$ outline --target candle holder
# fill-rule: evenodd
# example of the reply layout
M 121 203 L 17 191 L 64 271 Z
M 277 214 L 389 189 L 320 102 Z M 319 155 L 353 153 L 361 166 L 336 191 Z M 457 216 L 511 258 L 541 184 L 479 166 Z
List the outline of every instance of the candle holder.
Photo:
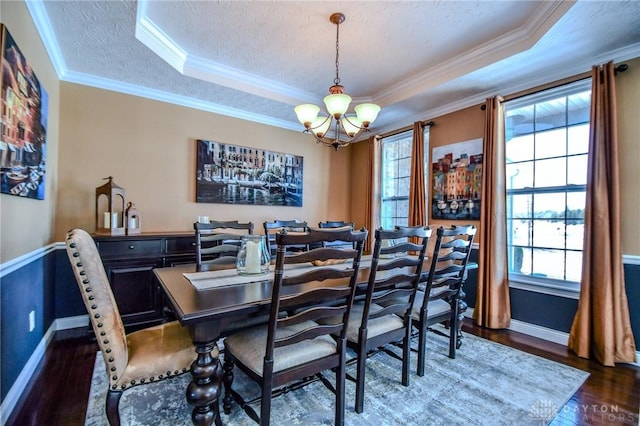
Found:
M 124 217 L 125 209 L 125 189 L 119 186 L 113 182 L 113 177 L 103 178 L 109 181 L 101 186 L 96 188 L 95 212 L 96 230 L 96 234 L 107 235 L 124 235 L 126 226 Z
M 238 274 L 243 275 L 262 275 L 268 273 L 271 257 L 266 243 L 266 239 L 264 235 L 250 234 L 242 236 L 240 248 L 237 257 L 236 266 Z

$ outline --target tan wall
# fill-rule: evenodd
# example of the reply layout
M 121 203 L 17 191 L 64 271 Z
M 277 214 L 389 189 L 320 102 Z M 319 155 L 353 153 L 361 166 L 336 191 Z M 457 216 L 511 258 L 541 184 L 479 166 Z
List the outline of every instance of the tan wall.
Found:
M 8 2 L 2 1 L 2 20 L 48 94 L 48 120 L 46 145 L 47 149 L 45 200 L 30 199 L 6 194 L 0 194 L 0 264 L 52 243 L 54 239 L 54 224 L 55 216 L 58 166 L 59 100 L 59 81 L 24 2 L 12 1 Z
M 638 223 L 640 216 L 640 101 L 640 58 L 625 62 L 630 66 L 628 70 L 617 75 L 616 82 L 618 121 L 618 133 L 620 152 L 621 215 L 621 226 L 623 253 L 627 255 L 640 255 L 640 227 Z
M 133 201 L 140 212 L 143 231 L 192 231 L 192 224 L 198 214 L 221 220 L 253 221 L 261 232 L 263 220 L 292 219 L 305 220 L 315 226 L 320 220 L 349 218 L 349 149 L 338 151 L 316 144 L 311 136 L 305 134 L 124 94 L 63 82 L 61 86 L 60 185 L 58 196 L 59 206 L 56 219 L 56 239 L 62 240 L 66 231 L 75 227 L 81 227 L 93 232 L 95 228 L 95 189 L 104 183 L 103 178 L 111 175 L 117 184 L 125 188 L 127 201 Z M 304 156 L 304 172 L 303 207 L 282 207 L 195 203 L 196 139 L 204 139 Z

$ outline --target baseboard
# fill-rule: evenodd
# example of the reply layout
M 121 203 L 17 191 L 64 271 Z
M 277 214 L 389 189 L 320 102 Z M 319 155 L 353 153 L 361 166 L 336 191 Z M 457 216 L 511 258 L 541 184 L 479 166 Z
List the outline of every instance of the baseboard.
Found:
M 517 320 L 511 319 L 509 328 L 507 329 L 534 337 L 560 344 L 564 346 L 567 346 L 569 334 L 564 332 Z M 468 308 L 465 313 L 465 317 L 473 318 L 473 308 Z
M 83 315 L 56 319 L 48 329 L 7 394 L 0 406 L 0 425 L 5 425 L 33 375 L 56 331 L 88 326 L 88 315 Z

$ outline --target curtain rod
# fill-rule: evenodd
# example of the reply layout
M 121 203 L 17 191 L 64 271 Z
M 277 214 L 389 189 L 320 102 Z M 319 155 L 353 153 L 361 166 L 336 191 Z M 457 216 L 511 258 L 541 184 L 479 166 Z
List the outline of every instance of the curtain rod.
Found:
M 506 102 L 526 96 L 552 88 L 558 87 L 576 82 L 578 81 L 587 79 L 591 77 L 591 70 L 586 72 L 582 73 L 549 83 L 525 90 L 509 95 L 504 96 L 502 102 Z M 626 63 L 615 66 L 615 74 L 626 71 L 629 67 Z M 484 103 L 480 106 L 482 110 L 486 110 L 486 106 Z
M 413 125 L 408 125 L 396 130 L 390 131 L 380 135 L 381 138 L 391 137 L 396 135 L 413 129 Z M 435 124 L 433 120 L 423 120 L 425 121 L 421 121 L 422 127 L 432 126 Z

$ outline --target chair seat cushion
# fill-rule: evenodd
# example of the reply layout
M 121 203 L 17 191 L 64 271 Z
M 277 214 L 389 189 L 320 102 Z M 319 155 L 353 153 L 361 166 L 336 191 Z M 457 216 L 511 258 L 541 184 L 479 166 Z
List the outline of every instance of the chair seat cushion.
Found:
M 427 308 L 427 319 L 435 317 L 451 311 L 451 307 L 447 301 L 441 299 L 437 299 L 429 302 Z M 412 312 L 412 318 L 415 322 L 420 320 L 420 310 L 422 306 L 424 299 L 425 292 L 421 291 L 417 291 Z
M 226 338 L 224 342 L 226 352 L 231 354 L 237 361 L 247 367 L 255 373 L 262 376 L 264 358 L 266 349 L 267 331 L 267 326 L 258 326 L 232 335 Z M 274 349 L 274 372 L 280 371 L 300 365 L 319 358 L 337 353 L 337 344 L 331 337 L 321 336 L 316 338 L 307 340 L 283 347 Z M 299 324 L 283 327 L 279 327 L 276 336 L 280 338 L 292 335 L 308 328 L 317 327 L 318 323 L 311 321 L 305 321 Z
M 145 382 L 161 379 L 165 377 L 184 373 L 189 370 L 191 364 L 196 358 L 196 353 L 187 328 L 181 326 L 179 322 L 175 321 L 127 334 L 128 354 L 129 360 L 124 372 L 109 372 L 110 376 L 119 375 L 116 384 L 118 389 L 122 389 L 122 384 L 128 387 Z M 107 359 L 110 354 L 103 354 Z
M 404 326 L 402 319 L 393 313 L 382 317 L 369 320 L 367 324 L 367 337 L 370 338 L 398 329 L 402 329 Z M 347 339 L 352 342 L 358 342 L 359 333 L 359 329 L 361 325 L 364 308 L 364 303 L 354 303 L 352 307 L 348 322 L 347 333 Z M 375 313 L 384 308 L 378 304 L 372 303 L 370 309 L 370 313 Z

